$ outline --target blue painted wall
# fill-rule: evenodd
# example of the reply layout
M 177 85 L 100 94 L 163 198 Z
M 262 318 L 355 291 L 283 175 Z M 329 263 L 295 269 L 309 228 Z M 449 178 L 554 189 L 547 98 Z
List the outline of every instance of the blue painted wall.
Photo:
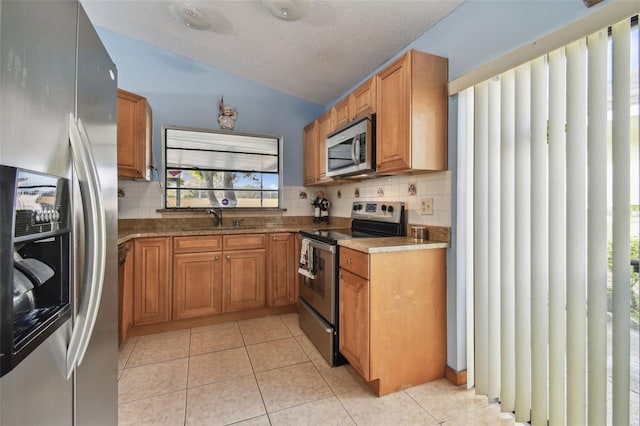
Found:
M 96 28 L 102 41 L 118 69 L 118 87 L 146 97 L 153 110 L 153 146 L 155 165 L 162 165 L 162 140 L 161 129 L 163 125 L 175 125 L 191 127 L 217 129 L 218 101 L 223 94 L 225 103 L 230 104 L 239 113 L 235 131 L 279 135 L 284 137 L 283 160 L 284 168 L 283 185 L 302 185 L 303 127 L 323 112 L 324 107 L 277 91 L 227 72 L 207 66 L 184 57 L 158 48 L 152 45 L 123 36 L 103 28 Z

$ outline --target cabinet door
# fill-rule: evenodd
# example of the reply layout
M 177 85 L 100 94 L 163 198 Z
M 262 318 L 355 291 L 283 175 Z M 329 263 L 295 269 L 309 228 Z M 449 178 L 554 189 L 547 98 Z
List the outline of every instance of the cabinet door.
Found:
M 339 102 L 333 107 L 335 119 L 335 129 L 339 128 L 347 124 L 351 120 L 352 116 L 350 113 L 350 96 L 347 96 Z
M 136 239 L 134 243 L 134 325 L 140 325 L 166 321 L 170 320 L 170 306 L 171 268 L 170 237 L 159 237 L 157 238 L 144 238 Z
M 410 99 L 410 55 L 407 54 L 393 63 L 377 75 L 377 89 L 378 95 L 376 125 L 376 153 L 377 171 L 382 173 L 405 170 L 411 168 L 409 123 L 410 119 L 409 103 Z
M 224 252 L 223 279 L 223 312 L 233 312 L 248 309 L 265 307 L 265 249 L 259 250 Z
M 183 253 L 174 255 L 173 274 L 173 319 L 182 319 L 222 313 L 222 252 L 204 252 L 202 253 Z
M 117 103 L 118 110 L 117 129 L 117 150 L 118 178 L 145 179 L 147 174 L 147 150 L 150 146 L 147 140 L 150 136 L 150 120 L 147 102 L 145 98 L 118 88 Z
M 351 104 L 349 110 L 351 119 L 367 114 L 376 113 L 376 79 L 373 77 L 367 81 L 353 91 L 349 98 Z
M 268 265 L 267 306 L 274 306 L 289 305 L 296 303 L 296 288 L 297 278 L 295 245 L 296 233 L 275 233 L 269 235 Z
M 318 178 L 316 183 L 332 180 L 326 177 L 326 143 L 327 135 L 334 130 L 333 115 L 332 110 L 328 111 L 318 118 L 317 123 L 318 128 L 317 139 L 317 162 Z
M 304 185 L 313 185 L 317 179 L 318 173 L 317 167 L 318 163 L 317 132 L 317 125 L 315 120 L 304 128 L 304 172 L 303 181 Z
M 370 356 L 369 343 L 369 281 L 362 278 L 343 269 L 340 269 L 339 294 L 339 318 L 340 324 L 339 349 L 354 369 L 360 373 L 366 380 L 370 380 L 369 360 Z

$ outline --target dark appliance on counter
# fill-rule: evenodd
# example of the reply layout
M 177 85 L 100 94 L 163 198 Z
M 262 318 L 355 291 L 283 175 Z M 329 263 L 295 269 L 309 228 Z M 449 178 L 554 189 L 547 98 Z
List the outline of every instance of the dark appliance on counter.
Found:
M 353 226 L 349 229 L 300 231 L 299 236 L 301 244 L 299 276 L 299 300 L 301 307 L 299 314 L 299 325 L 331 367 L 343 364 L 347 361 L 339 352 L 339 282 L 338 278 L 339 268 L 339 251 L 338 241 L 343 239 L 406 236 L 406 223 L 404 202 L 377 202 L 357 201 L 353 203 L 351 215 Z
M 69 280 L 70 274 L 70 237 L 71 231 L 69 181 L 63 178 L 0 165 L 1 206 L 0 217 L 0 283 L 0 309 L 2 313 L 0 324 L 0 378 L 11 371 L 43 341 L 61 326 L 70 316 Z

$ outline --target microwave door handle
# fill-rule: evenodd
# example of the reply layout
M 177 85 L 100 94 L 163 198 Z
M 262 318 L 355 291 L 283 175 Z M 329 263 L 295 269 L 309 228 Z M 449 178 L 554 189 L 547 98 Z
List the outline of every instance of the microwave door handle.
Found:
M 356 165 L 360 164 L 360 145 L 359 141 L 360 139 L 360 135 L 358 134 L 353 138 L 352 149 L 352 159 L 354 164 Z
M 69 113 L 69 135 L 73 161 L 77 173 L 82 201 L 82 206 L 85 225 L 85 242 L 86 257 L 83 269 L 83 282 L 80 300 L 80 306 L 76 316 L 67 352 L 67 377 L 70 378 L 77 365 L 81 364 L 94 328 L 100 304 L 106 266 L 106 222 L 100 182 L 87 133 L 81 121 L 75 120 L 74 115 Z

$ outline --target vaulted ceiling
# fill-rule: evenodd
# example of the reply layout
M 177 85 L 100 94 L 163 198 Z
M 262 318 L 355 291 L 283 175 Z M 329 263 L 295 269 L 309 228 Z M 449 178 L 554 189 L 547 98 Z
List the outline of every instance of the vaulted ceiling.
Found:
M 115 32 L 156 46 L 300 98 L 322 105 L 332 102 L 462 4 L 464 0 L 309 0 L 305 17 L 294 21 L 279 19 L 270 13 L 263 0 L 195 0 L 186 2 L 157 0 L 80 0 L 93 24 Z M 306 0 L 269 0 L 279 6 L 304 7 Z M 190 27 L 180 20 L 179 16 L 185 13 L 195 19 Z M 194 29 L 200 23 L 204 23 L 204 29 Z

